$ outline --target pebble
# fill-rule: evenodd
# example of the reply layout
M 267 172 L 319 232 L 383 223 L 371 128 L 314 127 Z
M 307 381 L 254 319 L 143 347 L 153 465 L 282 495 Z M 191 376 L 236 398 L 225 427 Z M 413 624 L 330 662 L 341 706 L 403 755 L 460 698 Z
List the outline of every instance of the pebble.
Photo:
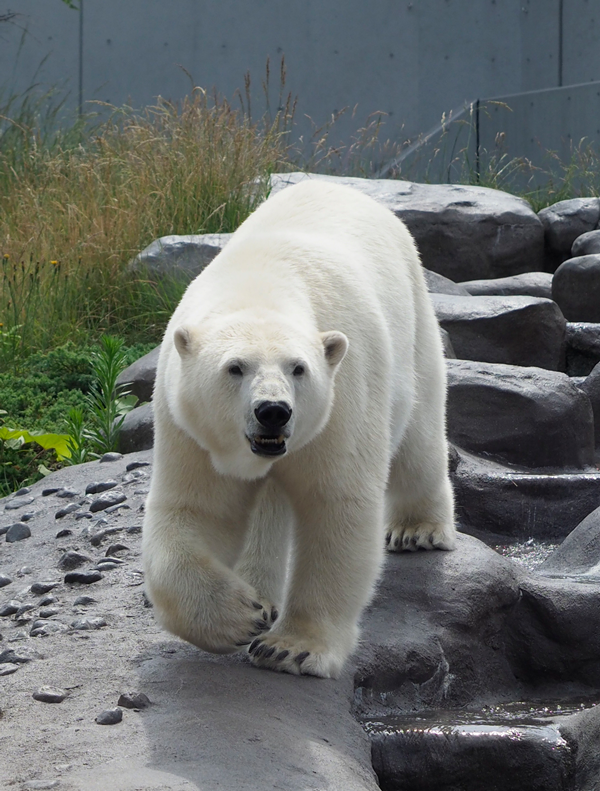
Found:
M 101 571 L 104 570 L 110 570 L 118 567 L 125 564 L 125 561 L 115 557 L 110 557 L 108 558 L 104 558 L 98 561 L 94 567 Z
M 6 533 L 6 542 L 13 543 L 23 540 L 31 536 L 31 530 L 25 523 L 17 522 L 9 527 Z
M 96 599 L 90 596 L 86 595 L 78 596 L 73 603 L 73 606 L 84 606 L 89 605 L 96 602 Z
M 60 632 L 66 631 L 68 627 L 63 623 L 56 621 L 44 619 L 38 619 L 33 622 L 29 635 L 32 637 L 43 637 Z
M 25 664 L 32 661 L 32 657 L 28 654 L 21 651 L 16 651 L 13 649 L 6 649 L 0 652 L 0 662 L 2 663 Z
M 94 547 L 100 546 L 104 538 L 122 531 L 123 528 L 119 527 L 114 527 L 101 530 L 93 534 L 90 538 L 90 542 Z
M 130 549 L 125 545 L 120 543 L 116 543 L 109 546 L 106 551 L 105 554 L 106 557 L 113 556 L 118 552 Z
M 27 522 L 31 520 L 35 515 L 35 512 L 27 512 L 29 513 L 22 514 L 21 517 L 21 522 Z
M 17 497 L 25 495 L 30 493 L 32 488 L 28 487 L 23 487 L 21 488 L 15 492 L 15 497 Z
M 0 617 L 6 617 L 10 616 L 14 614 L 18 611 L 21 606 L 21 602 L 15 600 L 11 600 L 1 605 L 0 606 Z
M 61 782 L 57 780 L 33 780 L 25 783 L 23 787 L 23 791 L 49 791 L 52 789 L 59 788 Z
M 6 511 L 12 510 L 16 510 L 29 504 L 33 503 L 35 498 L 31 497 L 29 498 L 25 497 L 25 498 L 14 499 L 8 502 L 5 506 Z
M 21 577 L 24 576 L 29 575 L 33 573 L 33 569 L 27 565 L 20 568 L 17 573 L 17 576 Z
M 77 496 L 79 493 L 76 491 L 65 488 L 62 488 L 56 491 L 56 496 L 60 498 L 64 498 L 68 499 Z
M 56 598 L 52 595 L 47 595 L 49 596 L 45 596 L 38 602 L 38 606 L 42 607 L 44 606 L 48 606 L 56 602 Z
M 96 630 L 107 626 L 107 623 L 105 619 L 101 617 L 97 617 L 95 618 L 83 618 L 74 620 L 71 624 L 72 629 L 80 631 Z
M 91 559 L 87 556 L 73 550 L 69 550 L 62 555 L 58 562 L 58 568 L 64 571 L 71 571 L 87 563 L 91 562 Z
M 72 530 L 68 529 L 63 529 L 59 531 L 58 531 L 56 535 L 56 538 L 60 538 L 65 537 L 72 535 Z M 78 518 L 80 514 L 78 514 L 76 518 Z
M 121 695 L 118 701 L 118 706 L 120 706 L 131 709 L 145 709 L 152 703 L 144 693 L 128 692 Z
M 133 525 L 126 528 L 126 532 L 129 534 L 138 534 L 142 532 L 142 526 L 140 525 Z
M 35 700 L 47 703 L 61 703 L 67 696 L 67 692 L 62 689 L 49 686 L 42 686 L 32 695 Z
M 144 461 L 134 461 L 127 464 L 126 469 L 128 472 L 142 467 L 150 466 L 150 462 Z
M 10 577 L 0 574 L 0 588 L 2 588 L 12 583 L 12 579 Z
M 46 619 L 51 618 L 55 616 L 59 613 L 59 609 L 55 607 L 44 607 L 39 610 L 39 617 L 42 619 Z
M 122 720 L 123 714 L 122 709 L 117 707 L 117 708 L 105 710 L 100 713 L 95 719 L 95 723 L 102 725 L 112 725 L 120 723 Z
M 121 509 L 129 509 L 132 507 L 131 506 L 125 503 L 121 503 L 123 504 L 117 504 L 110 506 L 109 507 L 105 509 L 105 513 L 110 514 L 114 513 L 120 510 Z
M 6 526 L 0 527 L 0 536 L 4 535 L 7 531 L 9 527 L 8 525 Z
M 119 460 L 123 458 L 123 454 L 116 452 L 108 452 L 103 455 L 99 460 L 101 462 L 114 462 Z
M 87 494 L 98 494 L 111 489 L 118 485 L 116 480 L 109 480 L 102 482 L 93 482 L 87 485 L 85 492 Z
M 92 513 L 86 512 L 80 512 L 76 514 L 75 518 L 76 520 L 85 519 L 92 519 L 93 517 Z
M 103 511 L 112 506 L 117 505 L 123 502 L 127 499 L 125 494 L 120 491 L 111 491 L 113 492 L 103 494 L 99 497 L 92 501 L 89 511 L 93 513 Z
M 4 676 L 9 675 L 15 672 L 19 669 L 19 665 L 12 663 L 0 663 L 0 676 Z
M 55 519 L 59 519 L 78 510 L 82 507 L 76 503 L 72 503 L 67 506 L 58 510 L 55 514 Z
M 51 582 L 37 582 L 32 584 L 30 588 L 31 593 L 35 595 L 42 595 L 49 592 L 59 584 L 56 582 Z
M 64 578 L 64 582 L 68 584 L 91 584 L 101 580 L 103 578 L 101 573 L 95 569 L 94 571 L 82 572 L 77 572 L 75 571 L 67 573 Z
M 58 487 L 54 487 L 52 488 L 45 488 L 42 492 L 42 497 L 45 497 L 56 493 L 62 490 Z
M 36 604 L 24 604 L 19 608 L 15 614 L 15 618 L 20 618 L 23 614 L 28 612 L 36 608 Z

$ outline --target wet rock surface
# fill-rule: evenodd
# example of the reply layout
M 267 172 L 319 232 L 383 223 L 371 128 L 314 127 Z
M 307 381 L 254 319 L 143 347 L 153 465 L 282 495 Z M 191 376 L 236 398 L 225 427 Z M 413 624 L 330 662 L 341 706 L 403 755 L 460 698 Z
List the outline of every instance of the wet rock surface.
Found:
M 527 272 L 522 274 L 504 278 L 483 279 L 467 281 L 457 284 L 463 288 L 470 294 L 476 296 L 529 296 L 552 299 L 552 274 L 544 272 Z

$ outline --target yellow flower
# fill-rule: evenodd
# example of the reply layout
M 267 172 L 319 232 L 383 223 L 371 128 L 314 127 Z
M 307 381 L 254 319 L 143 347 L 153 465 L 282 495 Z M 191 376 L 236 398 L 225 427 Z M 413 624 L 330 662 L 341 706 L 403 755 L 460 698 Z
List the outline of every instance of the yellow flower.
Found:
M 59 262 L 56 260 L 51 260 L 50 263 L 55 266 L 57 266 Z
M 7 260 L 10 258 L 9 254 L 7 253 L 6 252 L 3 256 L 4 259 Z

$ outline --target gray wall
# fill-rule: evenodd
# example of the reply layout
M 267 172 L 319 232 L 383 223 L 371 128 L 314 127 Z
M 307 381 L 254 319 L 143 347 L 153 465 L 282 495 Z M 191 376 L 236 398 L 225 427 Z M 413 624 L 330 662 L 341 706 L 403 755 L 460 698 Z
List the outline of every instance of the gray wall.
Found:
M 249 70 L 253 76 L 255 116 L 264 106 L 259 88 L 268 55 L 275 73 L 282 53 L 287 60 L 288 89 L 299 98 L 299 118 L 305 113 L 321 124 L 333 111 L 359 104 L 354 119 L 344 118 L 339 129 L 347 136 L 371 113 L 384 110 L 389 117 L 386 135 L 401 140 L 412 138 L 437 124 L 443 114 L 476 98 L 511 94 L 600 79 L 600 12 L 598 0 L 319 0 L 89 0 L 83 0 L 83 16 L 55 0 L 7 0 L 0 0 L 0 14 L 10 9 L 19 15 L 9 23 L 0 23 L 0 89 L 22 92 L 35 80 L 48 85 L 63 83 L 71 90 L 71 103 L 76 107 L 80 88 L 84 102 L 95 99 L 116 104 L 130 101 L 136 108 L 153 102 L 158 94 L 175 100 L 188 93 L 190 82 L 180 65 L 192 75 L 194 83 L 231 95 L 243 85 L 243 74 Z M 277 88 L 277 72 L 271 82 Z

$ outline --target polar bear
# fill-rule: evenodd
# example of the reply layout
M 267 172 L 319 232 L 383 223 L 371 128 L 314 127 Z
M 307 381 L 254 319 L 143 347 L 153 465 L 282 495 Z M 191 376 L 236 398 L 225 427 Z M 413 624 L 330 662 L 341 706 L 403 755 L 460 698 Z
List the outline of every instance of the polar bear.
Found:
M 155 430 L 154 468 L 143 527 L 143 554 L 147 592 L 163 627 L 206 651 L 220 653 L 247 651 L 254 665 L 295 674 L 337 677 L 357 643 L 359 619 L 374 590 L 385 550 L 453 549 L 455 533 L 445 431 L 445 368 L 439 329 L 427 292 L 417 250 L 407 229 L 393 213 L 359 191 L 323 180 L 308 179 L 271 197 L 240 226 L 224 249 L 188 287 L 167 328 L 160 352 L 154 396 Z

